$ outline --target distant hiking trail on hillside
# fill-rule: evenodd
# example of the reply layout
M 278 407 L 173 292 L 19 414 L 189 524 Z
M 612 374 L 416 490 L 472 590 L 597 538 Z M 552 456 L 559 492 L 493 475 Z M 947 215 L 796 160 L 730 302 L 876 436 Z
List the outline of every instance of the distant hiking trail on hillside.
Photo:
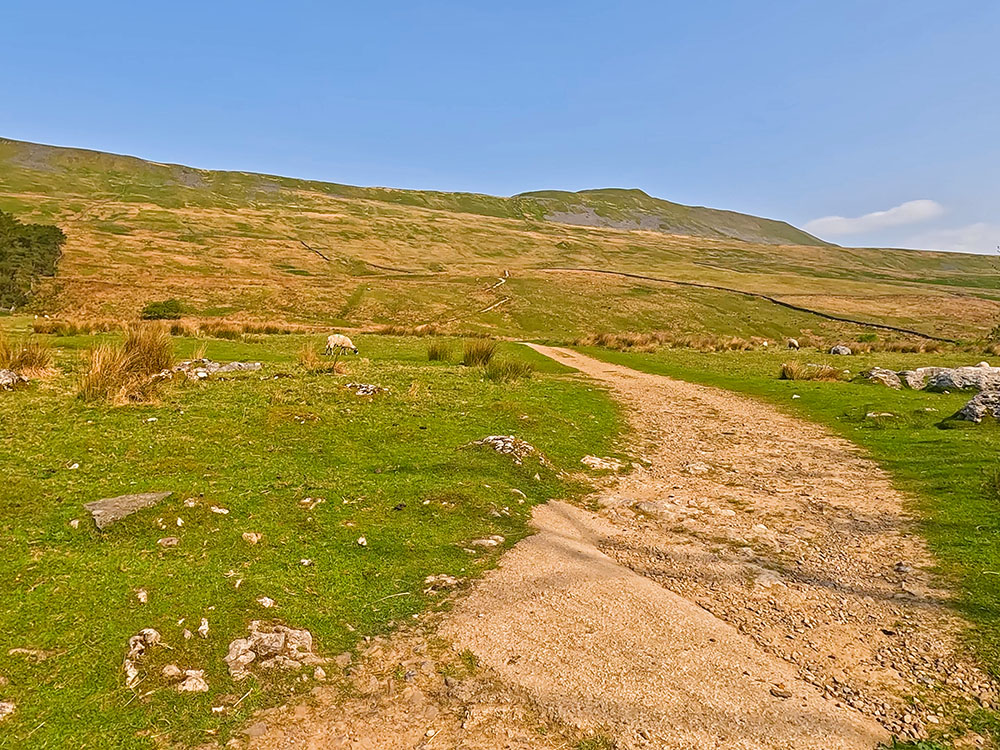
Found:
M 357 693 L 345 700 L 339 688 L 320 689 L 311 704 L 264 717 L 250 748 L 569 748 L 583 737 L 607 736 L 621 750 L 644 748 L 671 750 L 862 750 L 898 736 L 923 737 L 929 728 L 948 726 L 953 713 L 996 700 L 995 686 L 957 647 L 964 627 L 929 574 L 933 561 L 904 510 L 905 500 L 883 472 L 855 446 L 820 427 L 740 395 L 638 372 L 559 348 L 529 345 L 607 388 L 626 407 L 640 460 L 631 473 L 609 478 L 591 498 L 597 513 L 555 501 L 534 509 L 535 534 L 514 545 L 497 566 L 456 598 L 452 611 L 429 615 L 420 625 L 368 644 L 349 674 Z M 464 653 L 477 668 L 457 676 L 453 666 Z

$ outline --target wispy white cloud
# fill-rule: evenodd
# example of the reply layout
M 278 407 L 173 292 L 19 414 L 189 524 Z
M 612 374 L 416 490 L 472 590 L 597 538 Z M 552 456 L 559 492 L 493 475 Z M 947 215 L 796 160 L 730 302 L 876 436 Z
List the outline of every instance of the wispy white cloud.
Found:
M 828 216 L 809 221 L 804 227 L 808 232 L 821 236 L 848 235 L 876 231 L 888 228 L 912 224 L 938 217 L 944 213 L 944 207 L 932 200 L 922 199 L 905 202 L 886 210 L 873 212 L 857 217 Z
M 984 222 L 979 222 L 960 227 L 924 232 L 909 238 L 905 242 L 905 246 L 931 250 L 952 251 L 975 253 L 995 253 L 1000 245 L 1000 224 L 992 224 Z

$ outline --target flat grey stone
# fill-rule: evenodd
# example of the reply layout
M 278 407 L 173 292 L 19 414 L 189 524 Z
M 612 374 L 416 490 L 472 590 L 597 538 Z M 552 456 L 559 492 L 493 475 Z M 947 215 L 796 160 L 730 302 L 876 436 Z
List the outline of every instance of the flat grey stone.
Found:
M 169 492 L 155 492 L 125 495 L 111 498 L 107 498 L 84 504 L 85 509 L 91 513 L 98 529 L 102 530 L 119 520 L 141 509 L 154 506 L 168 497 L 173 493 Z

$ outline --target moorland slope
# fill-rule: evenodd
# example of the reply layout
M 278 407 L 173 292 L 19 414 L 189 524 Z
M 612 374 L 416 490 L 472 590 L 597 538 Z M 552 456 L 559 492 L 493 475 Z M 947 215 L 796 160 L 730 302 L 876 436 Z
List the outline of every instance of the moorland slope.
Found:
M 796 306 L 833 315 L 912 328 L 935 335 L 973 339 L 992 327 L 1000 311 L 1000 295 L 990 258 L 971 255 L 831 246 L 783 222 L 671 203 L 631 190 L 527 193 L 507 198 L 473 194 L 365 188 L 250 173 L 209 171 L 115 155 L 0 139 L 0 208 L 26 221 L 55 223 L 68 235 L 57 274 L 38 286 L 30 310 L 58 315 L 134 316 L 148 300 L 178 298 L 192 316 L 280 320 L 348 326 L 436 323 L 444 328 L 563 339 L 597 331 L 664 330 L 778 337 L 804 331 L 843 332 L 844 325 L 738 292 L 768 295 Z M 721 289 L 678 286 L 666 281 L 695 282 Z M 612 275 L 608 271 L 651 277 L 647 279 Z

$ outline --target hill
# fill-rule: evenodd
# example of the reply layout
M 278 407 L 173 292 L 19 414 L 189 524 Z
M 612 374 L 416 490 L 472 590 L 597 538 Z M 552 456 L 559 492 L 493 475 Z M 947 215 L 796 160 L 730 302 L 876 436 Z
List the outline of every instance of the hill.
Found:
M 84 150 L 58 148 L 0 139 L 0 207 L 24 221 L 57 224 L 68 236 L 56 276 L 39 285 L 30 309 L 57 315 L 134 316 L 148 301 L 178 297 L 193 316 L 352 325 L 436 323 L 446 328 L 561 339 L 598 331 L 651 330 L 780 336 L 807 330 L 838 330 L 839 324 L 800 309 L 916 329 L 935 335 L 971 338 L 989 329 L 1000 314 L 1000 296 L 990 259 L 978 255 L 832 247 L 786 224 L 723 211 L 682 206 L 629 190 L 530 193 L 506 198 L 474 194 L 365 188 L 250 173 L 209 171 Z
M 831 245 L 787 223 L 723 210 L 679 204 L 653 197 L 638 189 L 595 189 L 576 192 L 554 191 L 540 191 L 523 193 L 516 197 L 535 201 L 544 211 L 544 217 L 548 220 L 578 225 L 608 227 L 620 229 L 642 229 L 684 235 L 738 240 L 764 244 L 791 244 L 821 246 Z

